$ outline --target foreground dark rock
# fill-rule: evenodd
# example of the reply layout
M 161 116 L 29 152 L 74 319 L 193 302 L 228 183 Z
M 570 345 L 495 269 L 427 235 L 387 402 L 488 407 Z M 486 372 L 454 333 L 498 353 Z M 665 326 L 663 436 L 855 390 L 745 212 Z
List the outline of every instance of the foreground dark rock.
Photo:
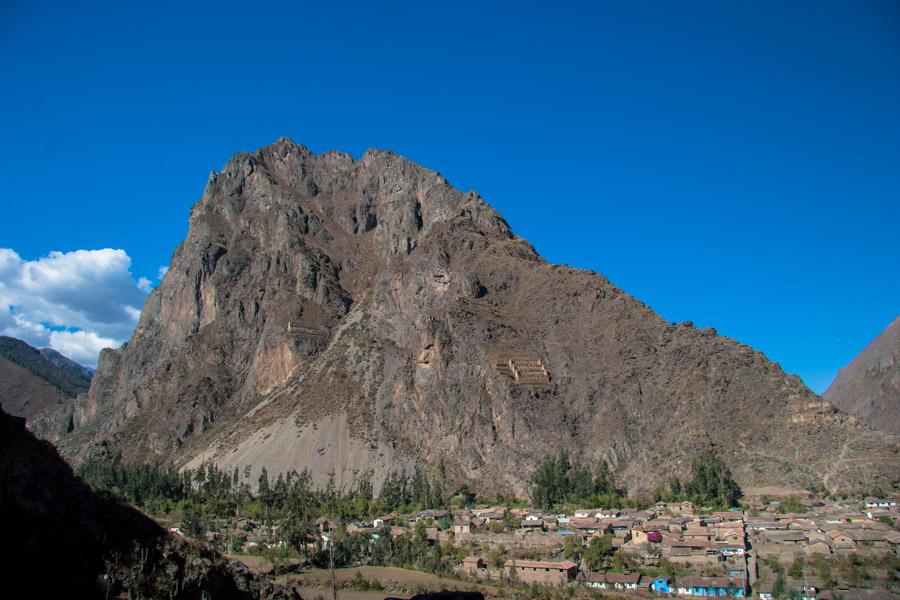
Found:
M 900 317 L 898 317 L 850 363 L 839 371 L 835 379 L 824 394 L 825 398 L 841 410 L 858 417 L 875 429 L 900 436 Z
M 299 598 L 296 594 L 258 579 L 241 566 L 228 562 L 208 549 L 173 537 L 147 516 L 109 496 L 95 493 L 73 473 L 48 442 L 38 440 L 24 428 L 24 421 L 0 411 L 0 532 L 0 560 L 4 566 L 3 594 L 9 598 L 109 598 L 126 597 L 198 599 L 203 598 L 274 599 Z
M 670 324 L 596 273 L 546 263 L 481 197 L 454 189 L 443 177 L 389 152 L 369 151 L 359 160 L 335 151 L 317 156 L 287 139 L 250 154 L 240 153 L 210 178 L 205 192 L 191 212 L 188 236 L 175 252 L 165 280 L 149 296 L 133 338 L 119 350 L 103 352 L 88 398 L 75 409 L 75 431 L 58 442 L 73 460 L 118 453 L 133 461 L 162 456 L 192 465 L 212 459 L 224 466 L 253 464 L 252 483 L 263 464 L 270 473 L 308 467 L 323 480 L 332 471 L 339 486 L 364 469 L 374 469 L 376 485 L 389 469 L 444 460 L 450 482 L 467 483 L 479 490 L 524 493 L 529 475 L 544 453 L 566 447 L 592 462 L 606 460 L 632 492 L 646 492 L 687 471 L 697 454 L 715 447 L 742 485 L 823 485 L 832 490 L 890 490 L 900 479 L 897 438 L 879 433 L 836 409 L 754 349 L 690 324 Z

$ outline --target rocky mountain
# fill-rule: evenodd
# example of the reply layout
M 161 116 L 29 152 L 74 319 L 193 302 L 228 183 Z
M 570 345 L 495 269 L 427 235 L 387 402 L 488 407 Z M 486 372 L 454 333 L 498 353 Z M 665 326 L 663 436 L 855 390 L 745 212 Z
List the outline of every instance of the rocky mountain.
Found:
M 74 474 L 49 443 L 37 440 L 24 426 L 24 420 L 0 411 L 0 528 L 4 532 L 0 544 L 0 558 L 4 566 L 3 595 L 12 598 L 201 598 L 284 599 L 299 598 L 295 593 L 258 579 L 241 566 L 228 562 L 208 549 L 175 538 L 147 516 L 109 496 L 95 493 Z
M 448 478 L 483 491 L 524 492 L 529 475 L 544 454 L 565 447 L 591 461 L 609 461 L 621 482 L 636 494 L 687 471 L 693 457 L 715 447 L 743 485 L 823 485 L 830 489 L 893 488 L 900 478 L 898 441 L 839 411 L 754 349 L 688 323 L 671 324 L 596 273 L 548 263 L 475 193 L 455 190 L 443 177 L 390 152 L 370 150 L 357 160 L 339 151 L 318 155 L 284 138 L 256 152 L 237 154 L 210 181 L 191 213 L 187 238 L 175 251 L 165 279 L 149 296 L 132 339 L 121 348 L 103 352 L 88 397 L 73 413 L 74 431 L 58 441 L 64 452 L 76 460 L 113 453 L 135 460 L 162 457 L 193 465 L 210 459 L 224 466 L 239 465 L 267 466 L 269 473 L 308 467 L 323 479 L 332 471 L 338 484 L 348 484 L 356 472 L 372 469 L 376 483 L 390 469 L 444 462 Z
M 834 380 L 824 394 L 825 398 L 841 410 L 856 416 L 875 429 L 900 436 L 900 317 L 896 317 L 891 324 L 845 367 L 840 369 Z
M 50 348 L 43 348 L 38 350 L 42 357 L 49 362 L 65 370 L 69 371 L 82 378 L 88 381 L 93 377 L 94 370 L 90 368 L 83 366 Z
M 70 427 L 68 415 L 78 394 L 86 394 L 90 385 L 91 375 L 87 369 L 51 349 L 35 349 L 25 342 L 11 337 L 0 336 L 0 407 L 11 414 L 26 418 L 30 426 L 34 425 L 48 437 L 57 437 Z

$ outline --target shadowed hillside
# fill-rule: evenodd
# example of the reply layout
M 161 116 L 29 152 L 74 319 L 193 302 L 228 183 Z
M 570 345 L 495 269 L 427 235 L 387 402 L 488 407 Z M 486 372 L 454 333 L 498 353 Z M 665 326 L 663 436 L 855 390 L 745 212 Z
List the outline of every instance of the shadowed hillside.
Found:
M 175 538 L 146 516 L 109 496 L 92 492 L 87 485 L 75 476 L 49 443 L 38 440 L 25 429 L 23 420 L 11 416 L 0 410 L 0 532 L 0 550 L 4 576 L 2 587 L 7 598 L 111 598 L 126 597 L 198 599 L 202 598 L 277 599 L 298 598 L 295 594 L 257 579 L 244 568 L 226 561 L 208 549 Z

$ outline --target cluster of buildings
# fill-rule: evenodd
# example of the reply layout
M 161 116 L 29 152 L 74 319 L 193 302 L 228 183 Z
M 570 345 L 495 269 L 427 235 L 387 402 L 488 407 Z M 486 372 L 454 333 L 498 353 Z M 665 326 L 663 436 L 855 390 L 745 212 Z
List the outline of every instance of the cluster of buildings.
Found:
M 844 505 L 815 501 L 803 501 L 804 514 L 782 513 L 778 501 L 754 507 L 747 512 L 733 511 L 699 514 L 691 503 L 669 504 L 660 503 L 647 509 L 603 509 L 577 510 L 570 514 L 550 514 L 535 510 L 487 508 L 453 514 L 454 542 L 469 540 L 481 548 L 502 543 L 513 557 L 501 564 L 488 565 L 482 556 L 467 556 L 459 570 L 462 574 L 479 579 L 515 579 L 528 584 L 557 585 L 571 583 L 604 590 L 635 591 L 686 596 L 719 596 L 742 597 L 754 594 L 765 600 L 772 597 L 773 576 L 757 564 L 774 556 L 785 568 L 799 556 L 805 560 L 818 556 L 834 561 L 849 553 L 900 556 L 900 512 L 895 501 L 869 499 L 862 505 Z M 592 537 L 608 535 L 615 550 L 628 555 L 632 571 L 592 571 L 569 560 L 555 560 L 567 539 L 575 538 L 587 546 Z M 854 591 L 839 581 L 840 593 L 825 589 L 826 585 L 808 575 L 799 580 L 786 580 L 787 593 L 802 600 L 854 597 Z M 682 574 L 675 578 L 659 575 L 662 560 L 675 567 Z M 499 518 L 512 525 L 502 532 L 490 532 L 489 523 Z M 857 591 L 857 596 L 875 600 L 878 590 Z
M 595 536 L 608 536 L 615 551 L 629 554 L 630 564 L 638 565 L 634 572 L 592 571 L 571 561 L 509 559 L 499 568 L 492 568 L 479 556 L 470 556 L 464 560 L 460 573 L 477 578 L 504 578 L 544 585 L 557 585 L 573 582 L 590 588 L 627 591 L 634 590 L 691 596 L 721 596 L 744 597 L 748 591 L 746 559 L 746 529 L 744 517 L 740 512 L 718 512 L 706 515 L 695 514 L 695 507 L 689 502 L 675 504 L 660 503 L 648 509 L 579 509 L 570 514 L 549 514 L 533 510 L 512 510 L 505 520 L 518 523 L 518 543 L 508 535 L 502 536 L 502 543 L 513 551 L 522 550 L 533 552 L 537 547 L 564 544 L 567 539 L 576 539 L 585 545 Z M 456 539 L 484 542 L 489 537 L 471 526 L 474 519 L 482 528 L 484 519 L 497 516 L 497 509 L 485 509 L 486 513 L 474 511 L 454 524 Z M 663 559 L 699 573 L 675 580 L 670 577 L 645 575 L 642 571 L 657 567 Z

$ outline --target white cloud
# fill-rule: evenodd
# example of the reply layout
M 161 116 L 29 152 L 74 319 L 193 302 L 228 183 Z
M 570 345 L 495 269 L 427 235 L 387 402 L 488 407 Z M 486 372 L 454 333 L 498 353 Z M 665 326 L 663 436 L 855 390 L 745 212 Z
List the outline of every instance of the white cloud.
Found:
M 169 268 L 168 266 L 160 266 L 158 270 L 157 278 L 161 281 L 163 279 L 167 272 Z
M 97 358 L 101 350 L 105 348 L 118 347 L 122 342 L 113 339 L 100 337 L 95 332 L 81 331 L 54 331 L 50 333 L 50 346 L 62 354 L 78 363 L 92 367 L 96 365 Z
M 24 260 L 11 249 L 0 248 L 0 334 L 18 337 L 37 347 L 49 346 L 83 364 L 93 366 L 102 347 L 117 347 L 130 336 L 138 319 L 143 302 L 152 285 L 150 280 L 142 277 L 136 281 L 130 272 L 131 260 L 124 250 L 109 249 L 54 252 L 36 260 Z

